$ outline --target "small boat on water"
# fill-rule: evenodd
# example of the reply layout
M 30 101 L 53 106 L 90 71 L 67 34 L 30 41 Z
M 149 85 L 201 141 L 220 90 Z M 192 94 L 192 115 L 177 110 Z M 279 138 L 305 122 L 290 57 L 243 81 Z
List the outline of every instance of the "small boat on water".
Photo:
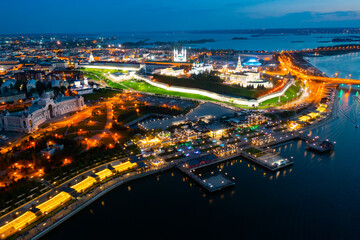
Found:
M 308 149 L 316 151 L 321 153 L 330 152 L 334 150 L 335 146 L 335 144 L 327 140 L 323 140 L 315 139 L 315 140 L 307 142 L 306 147 Z

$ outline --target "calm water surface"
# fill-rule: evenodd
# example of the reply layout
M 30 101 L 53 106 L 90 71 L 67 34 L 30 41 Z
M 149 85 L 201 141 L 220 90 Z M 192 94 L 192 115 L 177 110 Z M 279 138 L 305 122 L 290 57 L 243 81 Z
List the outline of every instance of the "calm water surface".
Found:
M 176 170 L 130 183 L 131 191 L 127 185 L 120 187 L 109 193 L 44 237 L 44 239 L 117 239 L 121 238 L 174 239 L 222 239 L 226 238 L 243 239 L 360 239 L 360 191 L 358 185 L 360 181 L 360 150 L 359 145 L 360 129 L 356 129 L 344 118 L 340 117 L 331 123 L 311 133 L 337 142 L 335 152 L 331 154 L 319 155 L 305 150 L 305 144 L 300 141 L 292 142 L 279 148 L 282 156 L 294 158 L 294 166 L 275 174 L 271 174 L 244 160 L 240 159 L 202 171 L 208 174 L 221 172 L 235 178 L 236 185 L 231 189 L 212 195 L 207 193 Z M 352 101 L 352 94 L 343 92 L 341 102 L 342 107 L 348 106 Z
M 351 53 L 342 55 L 333 56 L 319 57 L 315 57 L 307 58 L 313 65 L 330 76 L 334 77 L 334 73 L 339 73 L 339 77 L 345 78 L 360 79 L 360 53 L 359 52 L 355 53 Z
M 118 35 L 118 39 L 112 42 L 114 44 L 120 44 L 126 42 L 135 42 L 147 39 L 151 43 L 158 41 L 168 42 L 169 41 L 189 40 L 212 39 L 216 41 L 199 44 L 188 44 L 187 47 L 197 48 L 218 49 L 250 50 L 280 51 L 283 50 L 299 50 L 311 48 L 315 48 L 321 46 L 330 46 L 342 44 L 338 43 L 329 42 L 332 38 L 339 37 L 345 37 L 348 35 L 340 34 L 321 34 L 301 35 L 287 34 L 289 35 L 274 34 L 270 34 L 257 36 L 253 36 L 249 34 L 227 34 L 183 33 L 138 33 L 130 34 L 124 33 Z M 235 37 L 248 38 L 244 40 L 231 40 Z
M 294 164 L 291 168 L 272 174 L 242 159 L 239 159 L 201 171 L 208 175 L 221 172 L 235 178 L 235 187 L 216 194 L 209 194 L 176 170 L 139 180 L 115 189 L 45 236 L 44 239 L 58 240 L 69 239 L 236 239 L 360 239 L 360 146 L 360 129 L 355 129 L 351 123 L 340 115 L 336 120 L 310 133 L 336 142 L 335 152 L 331 154 L 318 155 L 306 150 L 303 142 L 297 141 L 278 147 L 283 157 L 293 157 Z M 341 107 L 345 108 L 352 104 L 352 96 L 357 93 L 341 92 Z M 131 186 L 130 192 L 127 186 Z

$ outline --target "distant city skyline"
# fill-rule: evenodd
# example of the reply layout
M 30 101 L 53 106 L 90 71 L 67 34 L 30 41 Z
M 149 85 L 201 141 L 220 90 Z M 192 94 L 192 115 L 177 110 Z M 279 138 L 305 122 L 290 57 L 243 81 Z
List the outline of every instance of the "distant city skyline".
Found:
M 304 0 L 300 1 L 292 0 L 224 0 L 220 2 L 213 0 L 199 0 L 195 1 L 187 0 L 179 1 L 159 0 L 147 1 L 143 0 L 131 1 L 103 0 L 104 1 L 87 0 L 69 1 L 71 0 L 53 1 L 37 0 L 33 1 L 21 0 L 16 1 L 2 0 L 3 9 L 0 30 L 0 34 L 39 33 L 87 33 L 145 31 L 166 31 L 229 29 L 266 28 L 349 27 L 360 27 L 360 1 L 346 0 L 341 1 L 333 0 Z

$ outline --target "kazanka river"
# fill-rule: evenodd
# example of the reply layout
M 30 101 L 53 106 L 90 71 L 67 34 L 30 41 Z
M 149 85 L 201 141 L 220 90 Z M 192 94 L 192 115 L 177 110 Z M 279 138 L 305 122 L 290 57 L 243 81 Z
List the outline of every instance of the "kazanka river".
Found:
M 144 33 L 138 32 L 133 34 L 127 33 L 115 34 L 118 40 L 114 40 L 110 43 L 117 45 L 126 42 L 136 42 L 145 40 L 149 43 L 148 48 L 153 46 L 150 44 L 158 41 L 163 42 L 172 42 L 207 39 L 211 39 L 215 41 L 196 44 L 184 44 L 188 47 L 193 48 L 222 49 L 247 50 L 261 50 L 270 51 L 295 50 L 312 49 L 321 46 L 329 46 L 354 43 L 359 43 L 357 42 L 347 42 L 343 43 L 330 41 L 334 38 L 350 36 L 359 36 L 356 34 L 349 35 L 345 34 L 312 34 L 308 35 L 282 34 L 268 34 L 260 35 L 225 33 L 220 34 L 208 33 L 164 32 L 160 32 Z M 241 38 L 241 40 L 233 40 L 233 38 Z
M 315 57 L 307 58 L 313 65 L 319 69 L 324 72 L 330 77 L 334 77 L 335 73 L 339 73 L 339 77 L 345 78 L 360 79 L 360 52 L 356 52 L 354 53 L 350 53 L 342 55 L 329 56 L 321 57 Z
M 221 172 L 235 178 L 235 187 L 215 194 L 209 194 L 192 181 L 176 170 L 138 180 L 119 187 L 101 198 L 44 237 L 43 239 L 59 240 L 68 239 L 238 239 L 360 239 L 360 146 L 360 128 L 356 128 L 345 118 L 340 115 L 337 119 L 311 132 L 313 136 L 317 135 L 336 142 L 335 151 L 331 154 L 318 155 L 306 150 L 304 142 L 298 141 L 291 142 L 278 148 L 284 157 L 293 157 L 294 165 L 277 173 L 272 174 L 240 158 L 212 168 L 201 170 L 206 174 Z M 352 104 L 354 92 L 340 91 L 340 108 L 346 108 Z M 340 65 L 334 57 L 333 64 Z M 331 56 L 327 65 L 331 66 Z

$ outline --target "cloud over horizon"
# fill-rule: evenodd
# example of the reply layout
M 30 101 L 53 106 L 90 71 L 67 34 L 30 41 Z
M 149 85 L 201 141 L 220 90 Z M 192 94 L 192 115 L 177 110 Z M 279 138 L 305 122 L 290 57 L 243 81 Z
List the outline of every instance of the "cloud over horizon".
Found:
M 3 0 L 2 5 L 4 10 L 0 18 L 0 33 L 72 33 L 138 31 L 169 30 L 200 30 L 223 29 L 266 28 L 297 28 L 320 27 L 360 27 L 360 1 L 350 0 L 326 0 L 325 4 L 323 0 L 260 0 L 256 1 L 250 0 L 224 0 L 220 2 L 216 0 L 151 0 L 124 1 L 112 0 L 104 0 L 100 3 L 94 0 L 64 0 L 58 2 L 43 0 L 35 0 L 31 1 L 23 0 L 12 1 L 8 0 Z

